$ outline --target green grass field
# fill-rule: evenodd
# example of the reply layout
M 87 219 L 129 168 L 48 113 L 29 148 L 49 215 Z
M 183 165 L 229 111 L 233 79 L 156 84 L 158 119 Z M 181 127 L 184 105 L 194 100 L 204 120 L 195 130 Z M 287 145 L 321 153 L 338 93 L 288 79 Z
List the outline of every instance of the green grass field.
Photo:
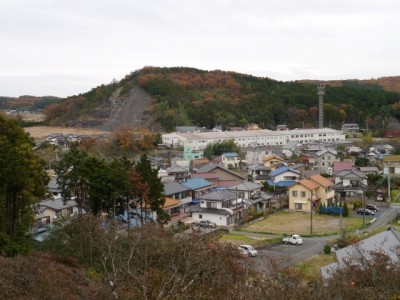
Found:
M 316 255 L 305 261 L 298 263 L 294 266 L 295 269 L 303 273 L 305 277 L 305 279 L 309 280 L 316 279 L 320 277 L 320 269 L 321 267 L 332 263 L 335 262 L 335 255 L 336 254 L 332 253 L 328 255 L 324 254 L 320 254 Z
M 279 234 L 279 235 L 286 234 L 292 234 L 294 233 L 306 236 L 311 234 L 311 217 L 310 213 L 302 212 L 280 212 L 270 216 L 265 219 L 250 225 L 245 226 L 241 228 L 241 231 L 262 233 Z M 340 231 L 340 217 L 338 216 L 319 215 L 318 213 L 314 213 L 312 219 L 313 229 L 312 234 L 321 236 L 338 234 Z M 342 217 L 342 229 L 362 228 L 362 218 L 358 217 L 353 217 Z M 368 223 L 372 218 L 366 215 L 366 223 Z

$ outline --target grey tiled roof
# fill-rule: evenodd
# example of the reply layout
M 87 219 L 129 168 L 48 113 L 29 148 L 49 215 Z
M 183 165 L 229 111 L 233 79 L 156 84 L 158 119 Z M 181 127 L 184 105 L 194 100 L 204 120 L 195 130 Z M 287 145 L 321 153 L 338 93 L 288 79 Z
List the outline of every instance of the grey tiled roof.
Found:
M 320 268 L 321 276 L 325 279 L 330 278 L 335 270 L 346 265 L 347 263 L 351 264 L 352 262 L 357 263 L 357 259 L 361 257 L 367 260 L 373 259 L 372 253 L 377 252 L 387 255 L 392 262 L 398 263 L 400 260 L 399 254 L 400 244 L 400 237 L 399 232 L 392 227 L 387 229 L 387 230 L 372 236 L 355 244 L 336 251 L 336 256 L 337 262 L 324 267 Z
M 171 195 L 182 192 L 186 191 L 190 191 L 190 188 L 184 186 L 175 181 L 173 182 L 168 182 L 164 183 L 164 193 L 166 196 Z
M 227 210 L 214 208 L 207 208 L 197 207 L 192 210 L 192 212 L 205 213 L 215 214 L 222 215 L 230 215 L 230 214 Z
M 64 204 L 64 200 L 60 198 L 61 199 L 52 199 L 44 200 L 38 203 L 38 205 L 42 207 L 46 207 L 54 210 L 57 211 L 70 207 L 74 207 L 78 205 L 77 204 L 74 200 L 66 201 Z
M 257 189 L 259 189 L 263 187 L 264 186 L 260 184 L 247 181 L 245 181 L 235 186 L 229 188 L 230 190 L 247 191 L 251 191 Z
M 222 201 L 224 200 L 235 199 L 236 197 L 236 193 L 230 190 L 217 190 L 203 195 L 199 197 L 199 199 L 204 200 Z

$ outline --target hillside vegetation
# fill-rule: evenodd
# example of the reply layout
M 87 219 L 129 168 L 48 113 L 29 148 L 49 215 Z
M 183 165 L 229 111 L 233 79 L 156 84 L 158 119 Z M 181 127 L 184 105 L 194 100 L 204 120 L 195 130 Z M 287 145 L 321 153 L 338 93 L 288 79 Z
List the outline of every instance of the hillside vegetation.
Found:
M 67 98 L 60 103 L 48 106 L 46 110 L 47 120 L 51 125 L 85 126 L 99 127 L 109 130 L 114 130 L 126 125 L 149 127 L 153 128 L 159 125 L 166 130 L 172 130 L 178 125 L 195 125 L 210 128 L 220 124 L 224 130 L 232 126 L 243 126 L 253 122 L 264 128 L 273 129 L 276 125 L 286 123 L 290 128 L 303 127 L 315 127 L 318 123 L 318 100 L 315 83 L 284 82 L 231 72 L 218 71 L 204 71 L 191 68 L 162 68 L 148 67 L 129 74 L 119 82 L 115 81 L 108 85 L 103 85 L 93 89 L 87 93 Z M 373 128 L 387 127 L 389 123 L 400 118 L 399 92 L 387 91 L 378 83 L 367 85 L 359 84 L 355 81 L 338 86 L 327 85 L 324 100 L 324 111 L 325 125 L 338 129 L 343 122 L 356 122 L 363 126 Z M 121 115 L 122 110 L 125 114 Z

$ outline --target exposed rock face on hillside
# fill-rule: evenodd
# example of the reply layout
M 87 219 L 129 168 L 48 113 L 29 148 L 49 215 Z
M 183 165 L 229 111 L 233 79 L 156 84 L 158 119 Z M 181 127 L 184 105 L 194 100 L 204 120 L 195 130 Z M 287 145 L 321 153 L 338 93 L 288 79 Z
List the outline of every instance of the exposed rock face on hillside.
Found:
M 110 98 L 111 110 L 108 118 L 101 127 L 101 129 L 111 131 L 117 130 L 125 126 L 140 127 L 151 127 L 150 109 L 152 101 L 151 97 L 139 87 L 136 86 L 131 89 L 127 96 L 122 98 L 119 96 L 120 92 L 120 89 L 116 90 Z

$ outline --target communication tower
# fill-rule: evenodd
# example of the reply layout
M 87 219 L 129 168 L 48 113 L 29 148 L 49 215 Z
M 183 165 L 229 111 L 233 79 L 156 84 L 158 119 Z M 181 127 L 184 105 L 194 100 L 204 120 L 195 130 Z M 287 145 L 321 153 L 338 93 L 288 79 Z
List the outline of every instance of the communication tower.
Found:
M 323 118 L 323 97 L 325 93 L 325 85 L 323 84 L 318 84 L 317 87 L 317 93 L 319 100 L 319 128 L 323 128 L 324 121 Z

